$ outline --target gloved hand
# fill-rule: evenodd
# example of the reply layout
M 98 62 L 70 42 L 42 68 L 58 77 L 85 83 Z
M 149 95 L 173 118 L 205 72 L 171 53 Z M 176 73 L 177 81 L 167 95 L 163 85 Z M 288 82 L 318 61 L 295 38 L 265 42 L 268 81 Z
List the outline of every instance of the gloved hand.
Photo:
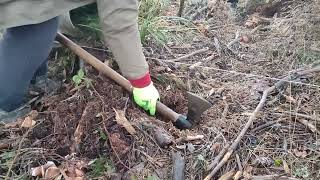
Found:
M 148 111 L 151 116 L 155 115 L 156 109 L 156 101 L 160 99 L 159 94 L 159 93 L 153 84 L 152 80 L 151 82 L 150 74 L 148 72 L 145 76 L 139 79 L 135 80 L 130 80 L 131 83 L 133 87 L 133 97 L 135 102 L 141 107 L 145 110 Z
M 136 103 L 145 110 L 148 111 L 149 111 L 150 115 L 155 115 L 156 109 L 156 103 L 159 98 L 159 94 L 157 90 L 154 86 L 152 82 L 149 86 L 142 88 L 133 88 L 133 96 Z

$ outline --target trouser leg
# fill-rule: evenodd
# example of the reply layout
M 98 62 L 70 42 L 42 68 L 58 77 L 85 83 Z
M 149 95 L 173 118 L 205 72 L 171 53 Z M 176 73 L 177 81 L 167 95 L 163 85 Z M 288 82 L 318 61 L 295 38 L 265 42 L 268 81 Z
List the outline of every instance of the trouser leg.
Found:
M 29 25 L 11 28 L 6 31 L 1 41 L 0 39 L 0 108 L 5 110 L 10 111 L 18 107 L 22 102 L 29 86 L 30 81 L 37 70 L 45 62 L 52 47 L 54 39 L 56 35 L 58 27 L 58 18 L 55 18 L 39 24 Z

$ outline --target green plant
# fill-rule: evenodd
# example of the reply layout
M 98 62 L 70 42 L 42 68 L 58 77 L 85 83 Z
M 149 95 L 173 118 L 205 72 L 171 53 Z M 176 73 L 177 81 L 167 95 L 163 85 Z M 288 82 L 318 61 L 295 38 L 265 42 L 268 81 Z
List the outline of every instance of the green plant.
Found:
M 72 77 L 72 79 L 76 86 L 78 86 L 83 83 L 87 88 L 90 88 L 92 85 L 92 80 L 86 77 L 85 78 L 85 74 L 83 70 L 81 69 L 80 69 L 77 74 Z
M 280 167 L 282 164 L 283 163 L 281 159 L 275 159 L 274 162 L 275 166 Z
M 155 176 L 151 175 L 152 176 L 147 176 L 146 180 L 157 180 L 157 178 Z
M 294 170 L 293 173 L 294 176 L 302 178 L 306 178 L 310 176 L 310 171 L 309 173 L 308 167 L 304 166 L 305 167 L 299 167 Z
M 115 168 L 113 163 L 110 159 L 103 157 L 101 157 L 96 159 L 90 164 L 89 169 L 91 170 L 90 173 L 91 176 L 96 177 L 102 176 L 105 173 L 111 173 L 115 172 Z
M 7 169 L 9 166 L 10 161 L 12 161 L 13 157 L 14 159 L 15 153 L 14 151 L 6 151 L 0 154 L 0 169 L 3 168 L 3 169 Z

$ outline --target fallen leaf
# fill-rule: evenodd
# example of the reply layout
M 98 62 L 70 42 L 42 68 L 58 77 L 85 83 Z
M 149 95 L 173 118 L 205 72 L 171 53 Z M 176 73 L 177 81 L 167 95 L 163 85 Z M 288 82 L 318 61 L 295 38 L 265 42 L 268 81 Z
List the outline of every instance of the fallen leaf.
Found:
M 37 122 L 33 120 L 38 116 L 38 112 L 35 110 L 33 110 L 29 112 L 27 116 L 27 118 L 26 116 L 22 122 L 21 127 L 28 128 L 29 128 L 33 127 L 36 123 Z
M 286 161 L 283 160 L 283 167 L 286 173 L 286 174 L 290 175 L 291 173 L 291 171 Z
M 4 127 L 8 129 L 9 128 L 15 128 L 20 126 L 23 121 L 23 119 L 17 119 L 16 121 L 8 123 L 6 123 Z
M 37 176 L 42 177 L 44 177 L 45 173 L 46 170 L 50 167 L 55 167 L 55 166 L 54 162 L 50 161 L 47 162 L 47 163 L 41 166 L 35 167 L 36 168 L 31 168 L 31 175 L 35 177 Z
M 188 143 L 187 146 L 188 151 L 191 153 L 193 153 L 195 149 L 194 145 L 192 143 Z
M 115 110 L 114 108 L 114 110 L 116 114 L 116 120 L 118 124 L 122 126 L 132 135 L 133 135 L 137 132 L 136 131 L 132 125 L 130 123 L 125 116 L 125 112 L 121 110 Z
M 270 167 L 274 163 L 272 159 L 268 157 L 258 157 L 254 160 L 253 164 L 257 167 Z
M 211 147 L 211 151 L 215 153 L 216 152 L 218 152 L 221 148 L 221 144 L 219 143 L 214 143 Z
M 113 146 L 114 151 L 116 151 L 119 155 L 123 155 L 127 153 L 130 149 L 129 144 L 120 138 L 120 134 L 118 133 L 112 133 L 114 134 L 110 134 L 110 138 L 109 139 Z
M 60 175 L 60 171 L 59 168 L 58 168 L 54 166 L 50 167 L 46 170 L 44 177 L 46 179 L 53 179 L 59 176 Z
M 21 125 L 21 127 L 25 128 L 29 128 L 33 127 L 36 123 L 36 121 L 34 121 L 31 117 L 27 116 L 24 120 Z
M 289 96 L 283 94 L 284 98 L 285 96 L 286 101 L 290 103 L 295 104 L 297 103 L 297 99 L 296 101 L 293 97 Z
M 248 35 L 244 35 L 240 37 L 240 42 L 247 43 L 248 43 L 252 40 L 251 39 Z
M 305 150 L 299 151 L 298 149 L 294 149 L 293 151 L 296 156 L 299 157 L 303 158 L 307 157 L 307 152 Z

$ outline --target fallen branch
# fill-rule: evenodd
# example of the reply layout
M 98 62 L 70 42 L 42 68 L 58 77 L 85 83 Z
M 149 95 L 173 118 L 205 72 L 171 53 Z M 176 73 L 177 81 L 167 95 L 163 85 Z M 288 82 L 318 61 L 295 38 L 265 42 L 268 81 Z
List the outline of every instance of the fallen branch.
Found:
M 176 140 L 175 142 L 176 144 L 181 142 L 185 142 L 197 140 L 200 140 L 204 138 L 204 135 L 197 135 L 195 136 L 189 136 L 181 137 L 177 139 Z
M 74 142 L 71 146 L 71 153 L 75 153 L 79 152 L 81 140 L 82 136 L 84 132 L 84 127 L 86 123 L 85 123 L 87 119 L 88 114 L 88 110 L 91 105 L 89 104 L 87 104 L 78 123 L 77 127 L 74 133 Z
M 209 51 L 209 49 L 210 48 L 206 47 L 195 51 L 191 53 L 175 59 L 165 60 L 171 62 L 176 62 L 184 60 L 188 58 L 197 54 L 202 53 Z
M 314 133 L 320 134 L 320 133 L 315 126 L 308 121 L 309 120 L 301 119 L 297 119 L 299 122 L 309 128 L 311 132 L 312 131 Z
M 287 76 L 281 80 L 271 87 L 270 87 L 263 92 L 263 95 L 259 103 L 249 118 L 249 119 L 243 128 L 240 133 L 231 145 L 226 153 L 223 157 L 222 159 L 217 165 L 205 179 L 205 180 L 209 180 L 219 171 L 221 167 L 225 165 L 240 142 L 242 138 L 250 127 L 255 119 L 260 110 L 263 108 L 265 103 L 266 103 L 268 95 L 275 90 L 280 88 L 281 87 L 289 80 L 295 79 L 303 75 L 315 72 L 319 72 L 320 71 L 320 67 L 317 67 L 312 69 L 308 70 L 293 72 L 292 74 Z M 212 168 L 215 166 L 208 166 Z
M 320 122 L 320 118 L 315 117 L 317 116 L 312 116 L 304 114 L 292 112 L 286 111 L 280 113 L 283 113 L 291 115 L 298 117 L 304 118 L 307 119 L 314 121 L 316 121 Z
M 301 180 L 296 178 L 291 177 L 276 175 L 266 175 L 264 176 L 252 176 L 252 178 L 250 179 L 255 180 L 276 180 L 274 179 L 281 180 Z
M 207 167 L 207 170 L 209 170 L 216 166 L 219 162 L 220 160 L 224 155 L 228 149 L 230 145 L 231 144 L 229 144 L 225 145 L 225 146 L 215 158 L 213 162 Z
M 179 10 L 177 16 L 181 17 L 182 16 L 185 4 L 185 0 L 180 0 Z

